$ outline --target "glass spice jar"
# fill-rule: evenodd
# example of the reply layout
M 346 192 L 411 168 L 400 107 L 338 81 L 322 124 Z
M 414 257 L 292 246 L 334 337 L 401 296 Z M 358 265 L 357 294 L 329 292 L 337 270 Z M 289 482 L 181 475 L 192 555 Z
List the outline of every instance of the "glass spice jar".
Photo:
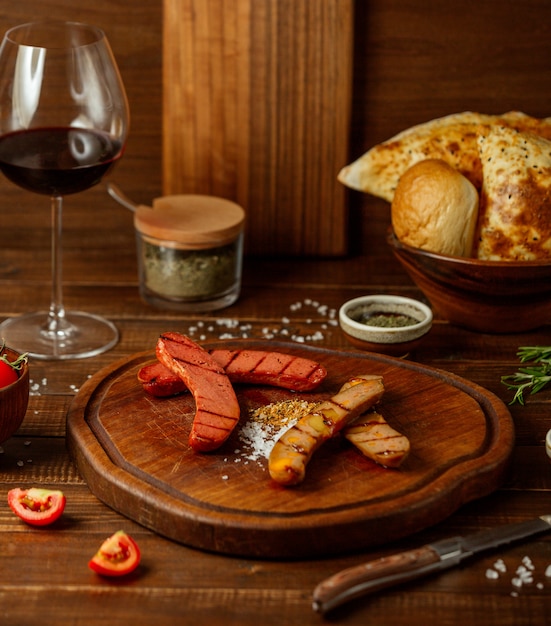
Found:
M 135 210 L 134 223 L 136 232 L 140 294 L 145 302 L 158 308 L 188 312 L 211 311 L 229 306 L 238 299 L 241 287 L 244 223 L 245 216 L 243 208 L 227 199 L 203 195 L 176 195 L 162 197 L 155 200 L 152 207 L 140 206 Z

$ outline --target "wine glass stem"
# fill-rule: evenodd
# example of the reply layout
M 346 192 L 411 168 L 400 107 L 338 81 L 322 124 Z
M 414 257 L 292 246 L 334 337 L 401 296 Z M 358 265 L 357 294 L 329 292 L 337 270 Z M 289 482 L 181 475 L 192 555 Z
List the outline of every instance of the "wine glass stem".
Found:
M 62 272 L 62 220 L 63 198 L 60 196 L 51 196 L 51 273 L 52 271 L 51 282 L 52 287 L 50 306 L 47 323 L 47 330 L 49 334 L 62 335 L 64 334 L 69 325 L 65 318 L 65 311 L 63 303 Z

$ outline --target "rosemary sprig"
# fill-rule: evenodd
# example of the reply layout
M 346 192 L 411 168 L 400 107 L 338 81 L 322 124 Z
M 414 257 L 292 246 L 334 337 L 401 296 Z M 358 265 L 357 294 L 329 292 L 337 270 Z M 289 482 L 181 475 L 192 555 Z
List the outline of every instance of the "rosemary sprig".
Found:
M 517 372 L 510 375 L 502 376 L 501 382 L 510 389 L 515 391 L 513 398 L 509 404 L 513 404 L 517 402 L 524 406 L 524 393 L 535 394 L 547 385 L 551 380 L 551 346 L 525 346 L 518 349 L 517 354 L 521 363 L 532 362 L 529 366 L 519 368 Z
M 5 353 L 3 352 L 5 348 L 5 341 L 2 341 L 2 343 L 0 346 L 0 361 L 4 362 L 9 365 L 16 370 L 21 370 L 23 364 L 28 361 L 28 353 L 20 354 L 15 361 L 10 361 Z

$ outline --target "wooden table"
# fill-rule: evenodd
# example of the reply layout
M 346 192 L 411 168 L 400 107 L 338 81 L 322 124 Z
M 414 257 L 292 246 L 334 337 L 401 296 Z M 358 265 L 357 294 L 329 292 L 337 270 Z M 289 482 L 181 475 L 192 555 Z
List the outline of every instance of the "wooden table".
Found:
M 179 315 L 151 309 L 139 300 L 131 213 L 116 205 L 100 187 L 67 200 L 65 227 L 65 305 L 102 314 L 115 321 L 122 335 L 117 347 L 100 356 L 73 362 L 31 362 L 32 394 L 26 418 L 18 433 L 3 444 L 0 459 L 0 622 L 7 625 L 48 624 L 189 624 L 214 626 L 232 624 L 420 624 L 543 625 L 551 621 L 551 533 L 479 557 L 445 573 L 351 603 L 322 618 L 311 609 L 312 589 L 324 578 L 344 568 L 399 549 L 409 548 L 453 535 L 527 519 L 551 512 L 551 465 L 542 443 L 550 422 L 551 388 L 529 398 L 525 406 L 510 406 L 516 429 L 516 442 L 510 472 L 503 487 L 491 495 L 461 507 L 446 520 L 415 535 L 372 550 L 337 557 L 290 561 L 252 559 L 208 553 L 169 541 L 114 512 L 95 497 L 80 476 L 66 449 L 65 418 L 73 396 L 90 376 L 116 360 L 152 348 L 160 331 L 175 330 L 189 333 L 199 341 L 218 339 L 221 335 L 285 338 L 340 350 L 352 350 L 335 323 L 334 313 L 345 299 L 370 292 L 387 292 L 422 297 L 387 250 L 383 235 L 388 223 L 388 206 L 375 202 L 360 222 L 363 234 L 360 252 L 344 259 L 246 259 L 242 298 L 233 306 L 214 315 Z M 47 305 L 49 294 L 48 199 L 33 197 L 3 183 L 0 213 L 5 234 L 0 259 L 14 266 L 0 277 L 3 295 L 0 312 L 2 318 Z M 512 394 L 500 383 L 500 377 L 517 369 L 516 349 L 520 345 L 549 343 L 549 327 L 524 335 L 496 336 L 468 332 L 437 319 L 433 330 L 415 357 L 418 362 L 447 370 L 485 387 L 508 404 Z M 66 512 L 59 523 L 49 529 L 31 529 L 13 515 L 5 502 L 9 488 L 33 486 L 61 488 L 67 496 Z M 125 580 L 105 581 L 89 570 L 86 564 L 103 539 L 122 527 L 138 541 L 144 557 L 137 575 Z M 522 567 L 532 576 L 518 587 Z

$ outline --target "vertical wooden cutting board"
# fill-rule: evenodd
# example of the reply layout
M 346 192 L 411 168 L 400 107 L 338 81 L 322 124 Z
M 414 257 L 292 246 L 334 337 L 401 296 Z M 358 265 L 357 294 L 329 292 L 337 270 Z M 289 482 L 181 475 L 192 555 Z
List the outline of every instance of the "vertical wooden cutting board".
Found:
M 353 28 L 353 0 L 164 0 L 163 123 L 163 190 L 165 194 L 202 193 L 217 195 L 239 202 L 247 212 L 246 252 L 259 255 L 339 256 L 347 252 L 348 217 L 345 190 L 335 177 L 348 160 L 352 80 Z

